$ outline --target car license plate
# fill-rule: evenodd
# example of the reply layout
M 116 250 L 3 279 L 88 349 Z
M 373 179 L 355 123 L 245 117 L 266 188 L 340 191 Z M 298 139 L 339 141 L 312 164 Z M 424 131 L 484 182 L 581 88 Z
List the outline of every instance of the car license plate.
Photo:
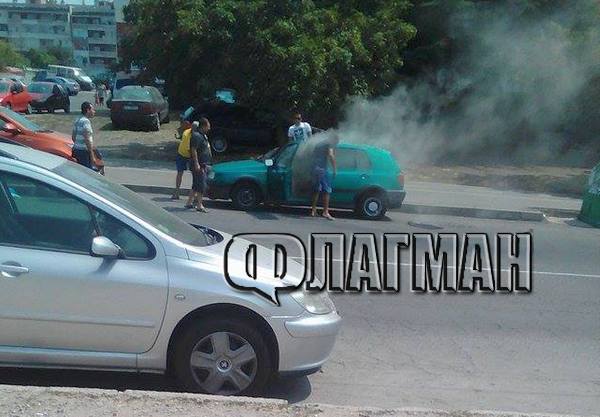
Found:
M 138 110 L 138 106 L 129 105 L 125 105 L 124 108 L 124 110 L 128 110 L 130 111 L 134 110 Z

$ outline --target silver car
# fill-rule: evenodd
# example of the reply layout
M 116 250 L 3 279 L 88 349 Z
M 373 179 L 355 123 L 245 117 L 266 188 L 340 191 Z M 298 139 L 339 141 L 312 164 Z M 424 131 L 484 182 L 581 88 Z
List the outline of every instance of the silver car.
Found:
M 172 371 L 185 389 L 195 392 L 244 395 L 258 394 L 274 374 L 308 374 L 320 368 L 332 351 L 341 320 L 327 294 L 310 293 L 300 290 L 279 294 L 280 307 L 252 292 L 233 289 L 224 277 L 224 249 L 231 236 L 207 228 L 193 227 L 142 197 L 87 169 L 61 158 L 19 146 L 0 143 L 0 366 L 90 369 L 162 373 Z M 238 253 L 233 256 L 235 267 L 228 266 L 229 276 L 243 273 L 244 254 Z M 270 280 L 262 279 L 263 288 Z

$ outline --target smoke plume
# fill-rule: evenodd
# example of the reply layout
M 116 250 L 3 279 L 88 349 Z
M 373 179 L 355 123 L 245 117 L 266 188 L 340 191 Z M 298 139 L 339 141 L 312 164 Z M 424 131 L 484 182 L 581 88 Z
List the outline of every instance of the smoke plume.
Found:
M 565 148 L 572 149 L 570 142 L 576 140 L 577 132 L 571 127 L 578 113 L 590 110 L 579 107 L 581 92 L 600 79 L 600 40 L 598 27 L 582 27 L 582 10 L 566 10 L 533 20 L 515 16 L 515 10 L 479 8 L 452 18 L 451 33 L 453 45 L 459 52 L 448 66 L 416 82 L 399 85 L 391 95 L 373 100 L 353 97 L 347 106 L 339 130 L 345 141 L 374 144 L 391 150 L 402 163 L 419 163 L 467 161 L 524 163 L 557 161 L 565 157 Z M 600 132 L 596 132 L 596 143 L 600 141 Z

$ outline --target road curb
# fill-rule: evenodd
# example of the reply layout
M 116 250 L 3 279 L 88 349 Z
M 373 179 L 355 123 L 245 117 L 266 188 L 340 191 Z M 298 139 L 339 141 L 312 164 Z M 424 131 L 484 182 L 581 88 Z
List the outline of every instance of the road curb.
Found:
M 410 204 L 403 204 L 398 211 L 407 213 L 437 215 L 445 215 L 489 219 L 508 220 L 541 222 L 545 220 L 544 212 L 539 211 L 516 211 L 510 210 L 490 209 L 463 207 L 439 206 L 433 206 Z
M 51 417 L 56 416 L 72 416 L 125 417 L 142 415 L 146 417 L 169 417 L 175 415 L 181 416 L 210 417 L 243 415 L 247 417 L 297 417 L 301 416 L 330 417 L 372 417 L 381 416 L 414 417 L 558 417 L 560 414 L 473 410 L 442 410 L 418 408 L 398 408 L 392 409 L 314 404 L 289 405 L 286 400 L 261 398 L 212 396 L 200 394 L 142 391 L 123 391 L 81 388 L 62 388 L 0 385 L 0 413 L 16 417 L 35 416 Z
M 540 211 L 517 211 L 493 209 L 488 209 L 461 207 L 441 206 L 434 206 L 411 204 L 403 204 L 401 208 L 393 211 L 416 214 L 439 215 L 444 215 L 485 219 L 509 220 L 524 221 L 541 222 L 545 220 L 545 215 Z M 162 194 L 171 195 L 176 190 L 171 187 L 147 185 L 129 184 L 121 184 L 135 192 L 141 193 Z M 181 195 L 187 195 L 190 189 L 181 189 Z

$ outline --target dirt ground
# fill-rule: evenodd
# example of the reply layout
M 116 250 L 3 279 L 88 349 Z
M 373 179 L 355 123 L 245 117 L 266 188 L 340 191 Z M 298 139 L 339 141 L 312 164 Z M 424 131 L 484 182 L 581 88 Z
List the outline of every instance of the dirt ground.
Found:
M 102 109 L 97 111 L 96 116 L 92 119 L 92 123 L 94 131 L 94 139 L 97 146 L 102 149 L 106 148 L 123 146 L 126 147 L 132 144 L 138 144 L 148 146 L 154 146 L 166 144 L 172 142 L 176 143 L 175 135 L 178 125 L 178 116 L 173 114 L 171 123 L 161 125 L 161 129 L 157 132 L 139 131 L 117 130 L 113 129 L 108 110 Z M 63 133 L 70 134 L 74 122 L 79 114 L 72 112 L 69 115 L 62 112 L 57 112 L 53 114 L 44 113 L 40 114 L 33 114 L 29 116 L 33 121 L 44 127 Z M 131 159 L 139 159 L 135 155 L 131 155 Z
M 112 159 L 127 160 L 126 159 L 152 161 L 174 161 L 179 140 L 175 137 L 179 124 L 179 112 L 171 112 L 171 122 L 161 125 L 160 131 L 128 130 L 114 130 L 110 118 L 109 110 L 99 109 L 92 121 L 94 132 L 94 140 L 96 145 L 102 152 L 109 166 Z M 70 135 L 73 123 L 79 115 L 73 112 L 66 114 L 62 112 L 57 112 L 53 114 L 44 113 L 27 116 L 41 126 Z M 221 155 L 215 155 L 215 162 L 219 162 L 255 156 L 264 153 L 267 149 L 255 149 L 245 150 L 241 149 Z
M 409 166 L 404 167 L 407 181 L 427 181 L 491 187 L 491 188 L 544 193 L 567 196 L 580 197 L 586 187 L 590 170 L 581 168 L 545 166 L 465 166 L 461 165 L 445 166 L 425 165 Z M 162 125 L 159 132 L 113 130 L 108 110 L 98 110 L 96 117 L 92 121 L 95 133 L 94 139 L 97 145 L 102 151 L 108 164 L 117 159 L 123 164 L 123 160 L 166 161 L 174 161 L 178 142 L 175 136 L 178 126 L 178 114 L 173 111 L 170 123 Z M 66 114 L 58 112 L 54 114 L 32 114 L 31 119 L 43 126 L 63 133 L 70 134 L 73 122 L 78 117 L 76 113 Z M 215 155 L 215 162 L 247 158 L 264 153 L 267 149 L 239 149 L 220 155 Z

